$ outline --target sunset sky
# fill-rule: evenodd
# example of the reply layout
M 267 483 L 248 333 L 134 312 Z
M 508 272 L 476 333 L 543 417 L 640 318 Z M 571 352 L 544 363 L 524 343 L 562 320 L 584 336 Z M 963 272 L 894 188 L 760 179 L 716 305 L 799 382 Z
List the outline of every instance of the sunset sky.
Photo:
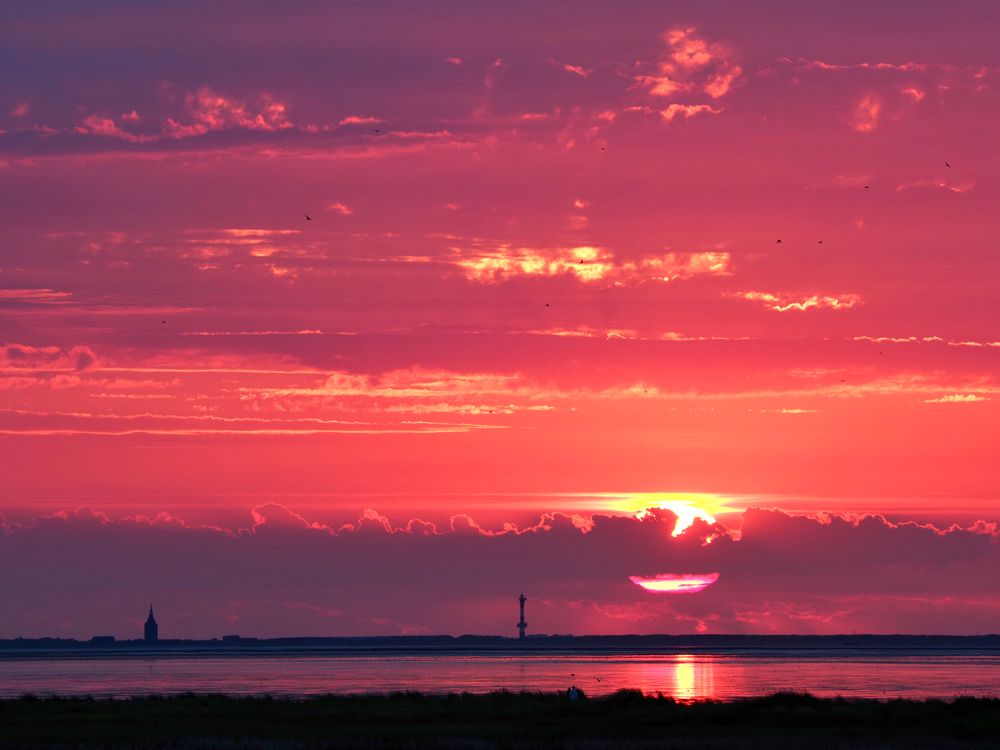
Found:
M 995 632 L 1000 630 L 1000 474 L 1000 148 L 1000 10 L 994 2 L 571 2 L 172 2 L 12 2 L 0 5 L 0 637 L 137 635 L 152 600 L 165 637 L 515 632 L 518 592 L 527 593 L 529 633 L 734 632 Z

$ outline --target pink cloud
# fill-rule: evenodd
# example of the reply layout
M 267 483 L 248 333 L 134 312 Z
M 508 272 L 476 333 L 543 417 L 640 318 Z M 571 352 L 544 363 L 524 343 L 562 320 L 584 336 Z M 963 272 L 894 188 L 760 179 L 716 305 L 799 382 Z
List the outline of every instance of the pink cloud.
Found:
M 974 189 L 975 183 L 970 179 L 958 180 L 936 179 L 922 179 L 904 183 L 901 183 L 896 186 L 896 191 L 903 191 L 912 189 L 927 188 L 932 188 L 944 190 L 955 193 L 961 194 L 969 192 Z
M 883 104 L 880 97 L 872 92 L 864 96 L 855 106 L 851 114 L 850 123 L 851 128 L 860 133 L 868 133 L 874 131 L 878 125 Z
M 237 128 L 272 132 L 292 127 L 292 123 L 287 119 L 287 105 L 265 93 L 258 97 L 255 107 L 243 100 L 221 94 L 207 87 L 202 87 L 196 91 L 187 93 L 185 99 L 188 112 L 188 123 L 171 118 L 167 120 L 166 134 L 177 139 L 200 135 L 213 131 Z
M 713 99 L 719 99 L 729 93 L 737 78 L 742 75 L 742 69 L 733 62 L 733 54 L 728 46 L 717 42 L 710 42 L 697 35 L 695 28 L 672 28 L 662 35 L 667 46 L 666 54 L 658 63 L 655 73 L 637 75 L 635 81 L 655 97 L 670 97 L 683 92 L 706 94 Z
M 87 346 L 76 346 L 65 348 L 55 346 L 37 347 L 12 343 L 0 345 L 0 368 L 20 370 L 37 370 L 51 372 L 66 371 L 79 372 L 94 366 L 98 360 L 94 352 Z
M 73 129 L 78 133 L 119 139 L 127 142 L 138 143 L 145 143 L 155 140 L 155 136 L 133 134 L 123 129 L 112 119 L 93 114 L 88 116 L 78 125 Z
M 663 120 L 667 122 L 672 122 L 676 117 L 680 116 L 686 119 L 693 117 L 700 114 L 721 114 L 722 108 L 715 108 L 706 104 L 687 105 L 687 104 L 672 103 L 664 109 L 660 111 L 660 115 Z
M 488 67 L 484 82 L 487 91 L 492 91 L 495 87 L 507 68 L 507 64 L 504 59 L 497 57 Z
M 25 303 L 46 304 L 58 304 L 63 303 L 72 297 L 72 293 L 64 291 L 60 291 L 44 288 L 36 289 L 0 289 L 0 301 L 5 300 Z
M 341 202 L 334 202 L 327 205 L 327 210 L 331 212 L 336 213 L 342 216 L 348 216 L 353 214 L 354 212 L 352 208 L 346 204 Z
M 338 122 L 339 126 L 365 124 L 376 124 L 384 121 L 380 119 L 372 116 L 362 116 L 352 115 L 343 118 Z

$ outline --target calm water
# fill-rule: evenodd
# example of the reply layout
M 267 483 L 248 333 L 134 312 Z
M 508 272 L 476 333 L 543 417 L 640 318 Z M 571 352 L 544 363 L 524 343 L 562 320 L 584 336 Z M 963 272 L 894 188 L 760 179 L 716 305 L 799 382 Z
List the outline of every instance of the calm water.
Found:
M 687 699 L 726 699 L 772 693 L 781 690 L 808 691 L 820 696 L 925 698 L 963 695 L 1000 696 L 1000 655 L 936 654 L 905 655 L 769 656 L 733 654 L 605 655 L 348 655 L 324 656 L 286 654 L 265 656 L 118 658 L 57 658 L 0 660 L 0 697 L 13 697 L 29 692 L 41 695 L 135 696 L 154 693 L 213 692 L 241 695 L 303 696 L 326 693 L 351 693 L 411 690 L 430 692 L 513 690 L 562 690 L 574 683 L 593 696 L 625 687 Z

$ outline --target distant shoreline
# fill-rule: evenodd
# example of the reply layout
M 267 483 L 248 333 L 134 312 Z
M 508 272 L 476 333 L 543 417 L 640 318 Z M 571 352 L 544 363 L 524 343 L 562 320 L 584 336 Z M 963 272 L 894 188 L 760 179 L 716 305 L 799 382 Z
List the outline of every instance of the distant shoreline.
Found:
M 113 636 L 97 636 L 88 640 L 69 638 L 0 638 L 0 652 L 24 649 L 181 649 L 185 648 L 242 649 L 259 649 L 296 647 L 353 650 L 358 649 L 479 649 L 487 648 L 530 651 L 554 649 L 628 649 L 639 648 L 662 649 L 847 649 L 864 648 L 897 649 L 978 648 L 1000 649 L 1000 634 L 978 635 L 864 635 L 534 635 L 523 639 L 489 635 L 304 636 L 265 638 L 234 636 L 202 639 L 182 638 L 147 641 L 141 638 L 119 639 Z
M 460 636 L 389 636 L 260 638 L 229 636 L 219 639 L 166 639 L 150 642 L 140 639 L 118 640 L 108 636 L 88 641 L 53 638 L 12 639 L 0 640 L 0 659 L 60 657 L 71 658 L 147 656 L 195 657 L 199 655 L 234 656 L 307 653 L 312 655 L 511 653 L 570 654 L 574 653 L 615 654 L 744 653 L 758 655 L 794 654 L 800 657 L 814 650 L 826 656 L 857 653 L 932 653 L 937 652 L 1000 653 L 1000 635 L 953 636 L 949 635 L 637 635 L 534 636 L 522 639 L 495 636 L 464 635 Z

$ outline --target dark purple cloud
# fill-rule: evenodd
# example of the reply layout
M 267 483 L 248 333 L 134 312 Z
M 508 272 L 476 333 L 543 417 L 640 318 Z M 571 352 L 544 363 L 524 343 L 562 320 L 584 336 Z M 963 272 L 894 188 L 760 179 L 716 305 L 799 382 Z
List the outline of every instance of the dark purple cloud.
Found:
M 996 527 L 938 529 L 910 523 L 893 524 L 878 516 L 811 518 L 764 510 L 746 510 L 738 531 L 697 522 L 679 537 L 670 536 L 676 517 L 668 511 L 634 517 L 598 515 L 589 520 L 558 514 L 543 516 L 535 527 L 488 530 L 462 515 L 443 526 L 419 521 L 397 524 L 371 510 L 356 523 L 335 528 L 311 521 L 278 504 L 254 509 L 252 526 L 237 530 L 192 526 L 171 515 L 115 519 L 84 509 L 41 518 L 29 525 L 8 524 L 0 541 L 0 578 L 6 595 L 2 636 L 56 634 L 84 637 L 99 631 L 131 636 L 148 599 L 156 603 L 165 637 L 209 637 L 233 630 L 248 635 L 344 634 L 370 632 L 507 633 L 515 595 L 526 588 L 535 632 L 935 632 L 974 633 L 994 630 L 1000 604 L 987 573 L 1000 563 Z M 719 573 L 718 581 L 699 594 L 652 594 L 631 583 L 629 576 L 665 574 Z

